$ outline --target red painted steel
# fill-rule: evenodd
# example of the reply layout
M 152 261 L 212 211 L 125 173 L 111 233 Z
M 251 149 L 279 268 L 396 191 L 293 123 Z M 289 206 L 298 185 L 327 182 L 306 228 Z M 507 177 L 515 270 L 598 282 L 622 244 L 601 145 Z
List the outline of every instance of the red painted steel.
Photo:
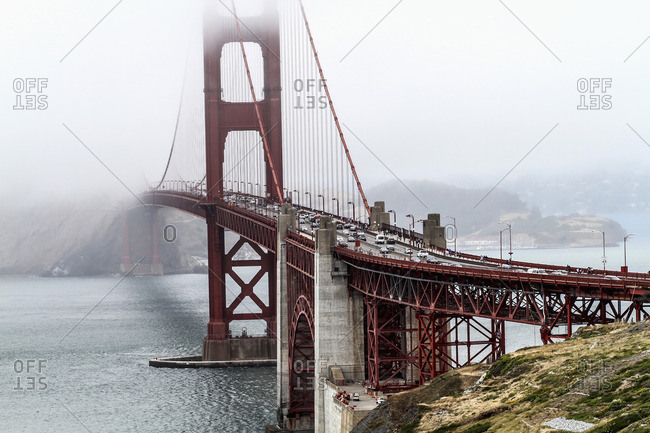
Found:
M 276 1 L 266 1 L 263 15 L 246 18 L 246 29 L 238 40 L 232 36 L 237 34 L 236 21 L 232 15 L 227 17 L 219 16 L 216 3 L 212 5 L 208 3 L 204 18 L 204 59 L 206 130 L 206 161 L 207 201 L 212 202 L 223 195 L 223 171 L 225 144 L 228 133 L 234 131 L 259 131 L 268 142 L 266 162 L 266 192 L 269 199 L 279 202 L 283 185 L 282 154 L 281 89 L 279 18 Z M 241 41 L 259 43 L 262 52 L 264 67 L 264 100 L 253 103 L 230 103 L 222 100 L 221 54 L 224 44 Z M 258 109 L 262 122 L 265 133 L 261 130 L 258 114 Z M 275 170 L 276 179 L 272 176 Z
M 287 267 L 287 300 L 289 315 L 288 323 L 289 329 L 289 415 L 293 417 L 310 416 L 314 413 L 315 368 L 314 343 L 314 242 L 296 233 L 290 231 L 286 239 Z
M 270 152 L 268 142 L 267 135 L 261 115 L 258 101 L 256 96 L 246 53 L 240 25 L 240 21 L 237 14 L 234 0 L 231 2 L 241 49 L 246 71 L 251 93 L 259 125 L 259 129 L 263 140 L 266 159 L 272 175 L 273 180 L 280 203 L 283 203 L 282 188 L 278 182 L 278 178 Z

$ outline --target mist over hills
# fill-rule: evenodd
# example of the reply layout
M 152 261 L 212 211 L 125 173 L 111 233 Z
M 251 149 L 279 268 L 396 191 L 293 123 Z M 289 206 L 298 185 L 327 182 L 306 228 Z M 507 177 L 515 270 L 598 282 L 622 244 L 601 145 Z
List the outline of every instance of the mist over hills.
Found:
M 555 175 L 538 176 L 512 181 L 507 180 L 501 185 L 504 190 L 517 194 L 526 202 L 537 205 L 543 214 L 562 214 L 581 213 L 602 214 L 625 213 L 650 213 L 650 173 L 646 171 L 634 170 L 627 171 L 611 169 L 607 170 L 559 176 Z
M 451 224 L 452 219 L 444 216 L 455 217 L 458 230 L 459 249 L 471 245 L 493 245 L 498 242 L 499 233 L 505 226 L 500 221 L 511 222 L 513 229 L 513 247 L 563 247 L 600 246 L 600 239 L 590 230 L 605 230 L 609 239 L 621 239 L 625 232 L 618 222 L 585 213 L 584 209 L 593 209 L 595 213 L 605 210 L 647 210 L 650 194 L 643 181 L 637 180 L 638 185 L 625 194 L 616 193 L 630 189 L 634 178 L 631 174 L 629 178 L 608 185 L 593 183 L 591 189 L 602 188 L 603 197 L 616 197 L 615 201 L 597 200 L 577 187 L 572 188 L 568 181 L 558 182 L 558 190 L 566 190 L 566 195 L 545 191 L 542 181 L 518 186 L 526 200 L 514 192 L 498 188 L 490 192 L 488 188 L 464 188 L 431 181 L 407 181 L 408 189 L 398 181 L 390 181 L 370 189 L 366 192 L 370 201 L 384 200 L 387 208 L 396 211 L 399 225 L 406 227 L 411 220 L 404 217 L 410 212 L 418 219 L 425 218 L 428 213 L 441 213 L 443 224 Z M 119 201 L 103 195 L 72 201 L 59 201 L 44 205 L 5 209 L 0 214 L 0 274 L 20 274 L 72 276 L 118 273 L 122 256 L 122 208 L 139 207 L 138 202 Z M 175 225 L 177 235 L 173 242 L 160 241 L 160 255 L 166 272 L 191 272 L 202 265 L 207 257 L 205 221 L 170 209 L 160 209 L 159 214 L 160 226 Z M 151 232 L 146 209 L 142 208 L 132 216 L 131 239 L 131 257 L 134 262 L 148 254 Z M 570 200 L 586 204 L 579 209 L 571 209 Z M 581 195 L 588 198 L 580 202 L 575 198 Z M 557 210 L 569 209 L 564 216 Z M 234 237 L 227 237 L 226 241 L 232 244 Z M 416 223 L 416 230 L 421 230 L 421 225 Z M 641 179 L 650 180 L 650 174 Z
M 487 188 L 463 188 L 425 180 L 405 182 L 406 186 L 395 180 L 377 186 L 367 191 L 370 201 L 385 200 L 387 210 L 392 209 L 397 212 L 398 224 L 406 225 L 410 220 L 405 219 L 405 213 L 412 213 L 416 220 L 425 218 L 428 213 L 440 213 L 443 226 L 452 223 L 452 217 L 456 218 L 458 232 L 459 248 L 464 245 L 498 245 L 499 231 L 505 228 L 501 221 L 511 223 L 513 231 L 513 245 L 520 247 L 575 247 L 600 245 L 600 240 L 591 230 L 605 230 L 610 239 L 621 239 L 625 231 L 616 221 L 574 211 L 566 215 L 543 215 L 535 200 L 536 196 L 530 192 L 530 204 L 521 199 L 519 195 L 497 188 L 491 191 Z M 416 230 L 422 228 L 416 223 Z

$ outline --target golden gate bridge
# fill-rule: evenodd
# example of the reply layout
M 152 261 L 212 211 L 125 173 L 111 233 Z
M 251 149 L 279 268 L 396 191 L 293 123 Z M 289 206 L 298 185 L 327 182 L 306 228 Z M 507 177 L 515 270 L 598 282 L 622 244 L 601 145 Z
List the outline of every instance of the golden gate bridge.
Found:
M 505 352 L 505 321 L 539 326 L 544 344 L 571 337 L 574 327 L 648 318 L 647 307 L 650 279 L 647 274 L 598 270 L 586 275 L 560 266 L 479 257 L 447 250 L 439 214 L 430 214 L 423 222 L 423 234 L 391 224 L 383 202 L 368 203 L 342 128 L 301 0 L 266 1 L 261 15 L 239 17 L 235 3 L 211 2 L 205 12 L 203 27 L 203 77 L 186 76 L 173 140 L 163 177 L 140 197 L 147 206 L 174 208 L 206 220 L 207 228 L 210 314 L 203 352 L 203 360 L 276 358 L 278 368 L 278 427 L 285 430 L 323 429 L 328 388 L 313 385 L 339 377 L 363 383 L 370 390 L 393 392 L 422 385 L 439 374 L 473 362 L 492 362 Z M 430 260 L 416 261 L 410 256 L 383 251 L 376 243 L 380 233 L 397 233 L 407 242 L 421 244 Z M 231 323 L 246 320 L 265 321 L 266 335 L 246 339 L 231 338 Z M 151 269 L 161 269 L 156 236 L 152 237 Z M 237 259 L 235 254 L 243 248 L 253 249 L 257 259 Z M 254 288 L 264 276 L 268 281 L 268 293 L 262 297 Z M 237 273 L 244 267 L 258 270 L 248 283 Z M 340 238 L 342 225 L 348 225 L 355 247 Z M 226 230 L 239 238 L 227 251 L 224 238 Z M 253 301 L 256 311 L 240 311 L 245 298 Z M 123 270 L 133 265 L 125 246 Z M 227 302 L 226 292 L 234 290 L 234 296 Z M 237 287 L 226 287 L 227 276 Z M 357 233 L 363 228 L 366 243 Z

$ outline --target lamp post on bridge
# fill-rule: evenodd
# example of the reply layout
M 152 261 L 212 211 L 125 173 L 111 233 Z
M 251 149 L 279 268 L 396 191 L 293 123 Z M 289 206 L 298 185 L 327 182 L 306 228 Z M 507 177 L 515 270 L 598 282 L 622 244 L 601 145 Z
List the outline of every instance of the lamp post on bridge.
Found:
M 502 248 L 502 233 L 507 230 L 510 230 L 507 228 L 503 228 L 505 229 L 500 230 L 499 235 L 500 257 L 500 269 L 504 268 L 503 267 L 503 263 Z
M 324 214 L 325 210 L 325 197 L 321 194 L 319 194 L 316 196 L 322 198 L 322 211 Z
M 412 220 L 412 224 L 409 225 L 409 242 L 410 246 L 413 246 L 413 235 L 412 231 L 414 230 L 415 226 L 415 220 L 413 215 L 412 214 L 408 214 L 407 213 L 406 218 L 411 218 Z M 412 230 L 411 228 L 412 226 Z
M 626 252 L 626 242 L 628 238 L 635 235 L 635 233 L 631 233 L 625 236 L 624 237 L 624 263 L 625 271 L 627 272 Z
M 507 225 L 507 229 L 509 232 L 509 263 L 512 263 L 512 253 L 513 255 L 512 248 L 512 227 L 511 223 L 507 222 L 499 222 L 499 224 L 503 224 Z M 504 231 L 506 230 L 505 228 Z
M 295 189 L 292 191 L 296 193 L 296 201 L 298 206 L 300 205 L 299 196 L 300 198 L 299 191 Z
M 602 234 L 602 241 L 603 257 L 602 255 L 603 271 L 607 270 L 606 269 L 606 265 L 607 259 L 606 261 L 605 241 L 605 232 L 601 230 L 591 230 L 591 232 L 598 232 Z
M 336 201 L 336 208 L 337 210 L 336 215 L 337 217 L 341 215 L 338 214 L 340 214 L 339 209 L 339 202 L 338 198 L 332 198 L 332 201 Z
M 356 222 L 355 208 L 355 204 L 351 201 L 350 201 L 347 203 L 352 205 L 353 215 L 353 222 Z
M 453 220 L 454 234 L 454 252 L 458 251 L 457 250 L 457 235 L 456 218 L 451 216 L 444 216 Z
M 397 235 L 396 218 L 396 212 L 393 210 L 388 210 L 388 213 L 392 213 L 394 218 L 394 226 L 395 234 Z
M 304 194 L 309 196 L 309 208 L 311 211 L 312 207 L 312 197 L 310 192 L 304 192 L 306 193 Z

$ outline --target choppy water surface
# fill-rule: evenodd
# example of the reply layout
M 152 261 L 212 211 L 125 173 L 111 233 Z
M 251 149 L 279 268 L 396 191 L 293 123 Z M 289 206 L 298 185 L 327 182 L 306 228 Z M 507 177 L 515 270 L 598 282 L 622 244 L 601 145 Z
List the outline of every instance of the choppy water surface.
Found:
M 206 275 L 127 278 L 116 287 L 120 277 L 51 279 L 20 277 L 0 277 L 0 432 L 136 432 L 146 431 L 169 432 L 259 432 L 275 420 L 276 385 L 275 367 L 215 369 L 156 369 L 148 366 L 148 360 L 153 357 L 200 353 L 208 313 Z M 109 292 L 108 296 L 91 312 L 92 308 Z M 74 328 L 87 313 L 86 318 Z
M 149 358 L 200 353 L 208 316 L 207 275 L 184 275 L 157 277 L 127 278 L 118 285 L 119 277 L 49 279 L 22 277 L 0 277 L 0 432 L 139 432 L 143 431 L 170 432 L 262 432 L 265 424 L 274 423 L 276 397 L 275 368 L 187 369 L 155 369 L 148 366 Z M 578 266 L 598 266 L 601 252 L 598 248 L 560 250 L 515 250 L 515 259 Z M 506 327 L 506 351 L 512 351 L 525 346 L 540 344 L 538 327 L 509 323 Z M 640 229 L 637 238 L 628 247 L 628 263 L 631 271 L 644 272 L 650 268 L 650 242 Z M 622 265 L 622 246 L 608 248 L 608 269 Z M 239 324 L 248 326 L 248 333 L 263 332 L 263 324 Z M 498 252 L 486 251 L 487 255 L 498 256 Z M 242 328 L 233 327 L 236 336 Z M 245 308 L 256 309 L 251 303 Z

